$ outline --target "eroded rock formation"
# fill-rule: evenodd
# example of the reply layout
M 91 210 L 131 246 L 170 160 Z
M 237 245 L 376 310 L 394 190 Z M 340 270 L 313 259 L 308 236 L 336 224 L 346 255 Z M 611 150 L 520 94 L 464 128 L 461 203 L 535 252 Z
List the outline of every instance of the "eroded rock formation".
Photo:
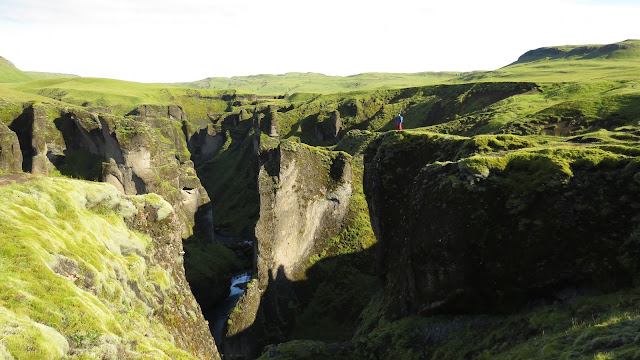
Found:
M 290 282 L 302 279 L 316 244 L 322 239 L 329 239 L 340 231 L 349 207 L 349 200 L 352 193 L 350 156 L 344 153 L 331 152 L 288 141 L 284 141 L 274 148 L 260 152 L 259 190 L 260 194 L 260 218 L 256 226 L 256 261 L 257 281 L 250 286 L 238 305 L 239 312 L 232 314 L 224 343 L 224 353 L 229 356 L 238 355 L 250 358 L 256 356 L 261 347 L 275 339 L 292 326 L 293 318 L 287 309 L 288 303 L 295 298 Z
M 199 207 L 211 201 L 196 175 L 182 128 L 182 122 L 186 117 L 179 106 L 141 106 L 131 114 L 137 116 L 120 118 L 107 114 L 90 112 L 75 108 L 61 108 L 48 104 L 29 106 L 13 123 L 11 127 L 20 141 L 24 162 L 22 168 L 35 174 L 49 174 L 54 168 L 66 175 L 102 180 L 111 184 L 125 194 L 158 193 L 170 202 L 183 222 L 182 233 L 187 235 L 193 225 L 193 218 Z M 206 150 L 206 155 L 216 150 L 214 145 Z M 93 168 L 95 173 L 86 173 Z
M 20 145 L 16 134 L 8 128 L 5 124 L 0 122 L 0 170 L 7 171 L 21 171 L 22 167 L 22 154 L 20 150 Z
M 386 278 L 385 303 L 392 318 L 419 314 L 509 311 L 530 301 L 560 298 L 567 287 L 580 291 L 610 290 L 630 285 L 637 274 L 635 231 L 638 209 L 640 184 L 636 181 L 639 165 L 638 160 L 597 149 L 574 148 L 558 151 L 521 150 L 468 158 L 464 156 L 466 146 L 473 142 L 463 138 L 432 134 L 410 134 L 388 133 L 370 148 L 366 157 L 365 188 L 372 216 L 372 222 L 381 246 L 380 272 Z M 524 147 L 523 139 L 505 137 L 505 146 Z

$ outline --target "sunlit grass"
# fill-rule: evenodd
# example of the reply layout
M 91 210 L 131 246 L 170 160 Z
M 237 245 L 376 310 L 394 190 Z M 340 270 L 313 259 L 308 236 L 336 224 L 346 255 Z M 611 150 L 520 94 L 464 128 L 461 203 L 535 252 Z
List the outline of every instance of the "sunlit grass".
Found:
M 165 327 L 151 320 L 152 314 L 161 304 L 157 303 L 158 291 L 166 291 L 174 285 L 171 274 L 146 259 L 154 250 L 149 237 L 129 230 L 122 217 L 134 215 L 136 206 L 148 201 L 144 196 L 128 198 L 121 195 L 110 185 L 58 178 L 41 178 L 34 181 L 0 187 L 0 201 L 4 204 L 0 211 L 0 311 L 0 351 L 21 359 L 59 358 L 70 353 L 76 356 L 98 357 L 111 356 L 132 356 L 138 358 L 189 358 L 188 354 L 176 348 L 171 335 Z M 160 209 L 169 205 L 161 199 L 149 198 L 149 204 Z

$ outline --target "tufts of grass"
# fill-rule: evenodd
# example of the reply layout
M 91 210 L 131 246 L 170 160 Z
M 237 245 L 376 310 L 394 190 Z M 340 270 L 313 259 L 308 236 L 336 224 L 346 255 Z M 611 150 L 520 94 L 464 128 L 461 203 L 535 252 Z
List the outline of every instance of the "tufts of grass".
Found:
M 116 357 L 190 358 L 189 354 L 176 348 L 168 329 L 152 318 L 161 305 L 157 296 L 175 286 L 172 275 L 148 260 L 154 250 L 149 237 L 129 230 L 123 219 L 137 214 L 136 205 L 143 206 L 147 198 L 139 196 L 128 198 L 118 193 L 112 186 L 62 178 L 39 178 L 33 181 L 1 187 L 0 196 L 4 205 L 1 210 L 0 255 L 0 351 L 21 359 L 57 358 L 63 356 L 75 356 L 91 358 Z
M 640 300 L 637 288 L 606 295 L 576 297 L 568 301 L 532 308 L 516 314 L 503 316 L 475 315 L 446 315 L 427 317 L 413 316 L 394 321 L 377 318 L 372 329 L 360 332 L 353 340 L 355 344 L 351 350 L 343 350 L 344 359 L 366 358 L 374 356 L 380 359 L 402 358 L 409 359 L 435 358 L 442 359 L 560 359 L 565 358 L 588 359 L 634 359 L 640 352 L 640 346 L 637 340 L 637 324 L 640 318 L 637 305 Z M 369 306 L 376 315 L 378 302 L 374 300 Z

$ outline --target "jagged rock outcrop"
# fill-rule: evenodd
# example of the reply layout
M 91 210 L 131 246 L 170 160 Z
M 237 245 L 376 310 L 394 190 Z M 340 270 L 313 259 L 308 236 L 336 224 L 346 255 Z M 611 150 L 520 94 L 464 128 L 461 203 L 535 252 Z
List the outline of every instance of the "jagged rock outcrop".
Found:
M 339 111 L 335 110 L 337 111 L 333 111 L 328 119 L 322 122 L 316 124 L 316 139 L 320 141 L 330 141 L 335 142 L 342 127 L 342 122 Z
M 339 232 L 348 211 L 350 197 L 352 193 L 350 159 L 346 153 L 332 152 L 285 140 L 271 149 L 263 149 L 260 154 L 259 190 L 260 194 L 260 218 L 256 226 L 256 265 L 257 279 L 247 291 L 236 307 L 241 311 L 232 313 L 223 345 L 226 356 L 255 357 L 265 344 L 277 340 L 280 334 L 290 329 L 294 320 L 286 307 L 294 296 L 290 282 L 303 278 L 315 245 L 322 239 L 330 238 Z
M 275 106 L 270 105 L 267 110 L 266 115 L 260 118 L 259 122 L 261 131 L 267 135 L 274 138 L 278 138 L 280 129 L 279 124 L 279 119 L 278 121 L 279 115 L 277 109 Z
M 197 163 L 205 162 L 220 149 L 224 142 L 224 138 L 223 135 L 217 132 L 212 124 L 208 124 L 207 126 L 193 132 L 187 139 L 189 151 L 191 152 L 193 160 Z
M 127 224 L 130 228 L 149 235 L 156 245 L 156 248 L 152 255 L 152 261 L 171 273 L 174 295 L 170 294 L 164 301 L 161 310 L 158 310 L 156 315 L 170 331 L 179 347 L 187 350 L 202 359 L 221 359 L 209 328 L 208 323 L 202 315 L 201 307 L 196 300 L 187 281 L 182 257 L 184 253 L 182 238 L 184 226 L 180 218 L 171 214 L 163 224 L 156 224 L 164 215 L 161 208 L 157 208 L 150 202 L 135 216 L 127 220 Z
M 261 155 L 264 160 L 259 176 L 260 202 L 260 218 L 256 226 L 256 237 L 258 241 L 258 277 L 261 286 L 265 286 L 270 273 L 273 278 L 281 266 L 285 276 L 291 280 L 300 278 L 307 262 L 315 241 L 318 237 L 330 237 L 328 233 L 337 233 L 347 211 L 352 190 L 349 157 L 343 153 L 334 153 L 291 142 L 283 142 L 278 148 Z
M 22 171 L 22 154 L 20 150 L 20 145 L 16 134 L 7 127 L 4 123 L 0 122 L 0 171 Z
M 559 149 L 541 149 L 519 137 L 494 138 L 495 143 L 513 150 L 470 156 L 468 145 L 481 140 L 432 134 L 411 134 L 389 133 L 370 146 L 366 156 L 365 189 L 371 211 L 373 227 L 381 245 L 379 268 L 386 281 L 385 304 L 389 315 L 395 317 L 416 314 L 510 310 L 531 301 L 563 298 L 567 288 L 576 293 L 583 291 L 611 290 L 630 285 L 638 275 L 637 219 L 640 215 L 640 185 L 637 181 L 640 165 L 637 157 L 610 152 L 608 148 L 581 146 Z
M 143 105 L 128 114 L 133 115 L 144 119 L 145 118 L 152 119 L 162 117 L 174 120 L 182 121 L 187 119 L 186 115 L 181 107 L 177 105 Z
M 66 175 L 87 177 L 74 171 L 77 166 L 82 172 L 92 168 L 97 169 L 92 180 L 104 180 L 126 194 L 158 193 L 170 202 L 184 222 L 183 233 L 188 234 L 194 222 L 193 218 L 198 208 L 210 201 L 195 172 L 182 128 L 182 122 L 186 117 L 180 106 L 142 106 L 133 112 L 137 118 L 120 118 L 107 114 L 90 112 L 74 108 L 59 108 L 48 103 L 29 107 L 10 126 L 17 134 L 25 161 L 22 169 L 38 174 L 47 174 L 54 168 Z

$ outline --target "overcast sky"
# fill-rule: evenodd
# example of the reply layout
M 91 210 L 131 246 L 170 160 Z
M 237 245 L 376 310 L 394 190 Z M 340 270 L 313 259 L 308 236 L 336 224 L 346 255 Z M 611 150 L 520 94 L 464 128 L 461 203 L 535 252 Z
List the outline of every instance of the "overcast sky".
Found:
M 545 46 L 576 44 L 606 44 L 632 38 L 640 40 L 640 0 L 526 0 L 464 0 L 420 1 L 398 0 L 385 1 L 325 0 L 320 1 L 282 0 L 0 0 L 0 55 L 11 61 L 21 70 L 56 72 L 143 82 L 171 82 L 200 80 L 207 77 L 302 72 L 317 72 L 329 75 L 349 75 L 367 72 L 406 72 L 492 70 L 511 63 L 527 50 Z

